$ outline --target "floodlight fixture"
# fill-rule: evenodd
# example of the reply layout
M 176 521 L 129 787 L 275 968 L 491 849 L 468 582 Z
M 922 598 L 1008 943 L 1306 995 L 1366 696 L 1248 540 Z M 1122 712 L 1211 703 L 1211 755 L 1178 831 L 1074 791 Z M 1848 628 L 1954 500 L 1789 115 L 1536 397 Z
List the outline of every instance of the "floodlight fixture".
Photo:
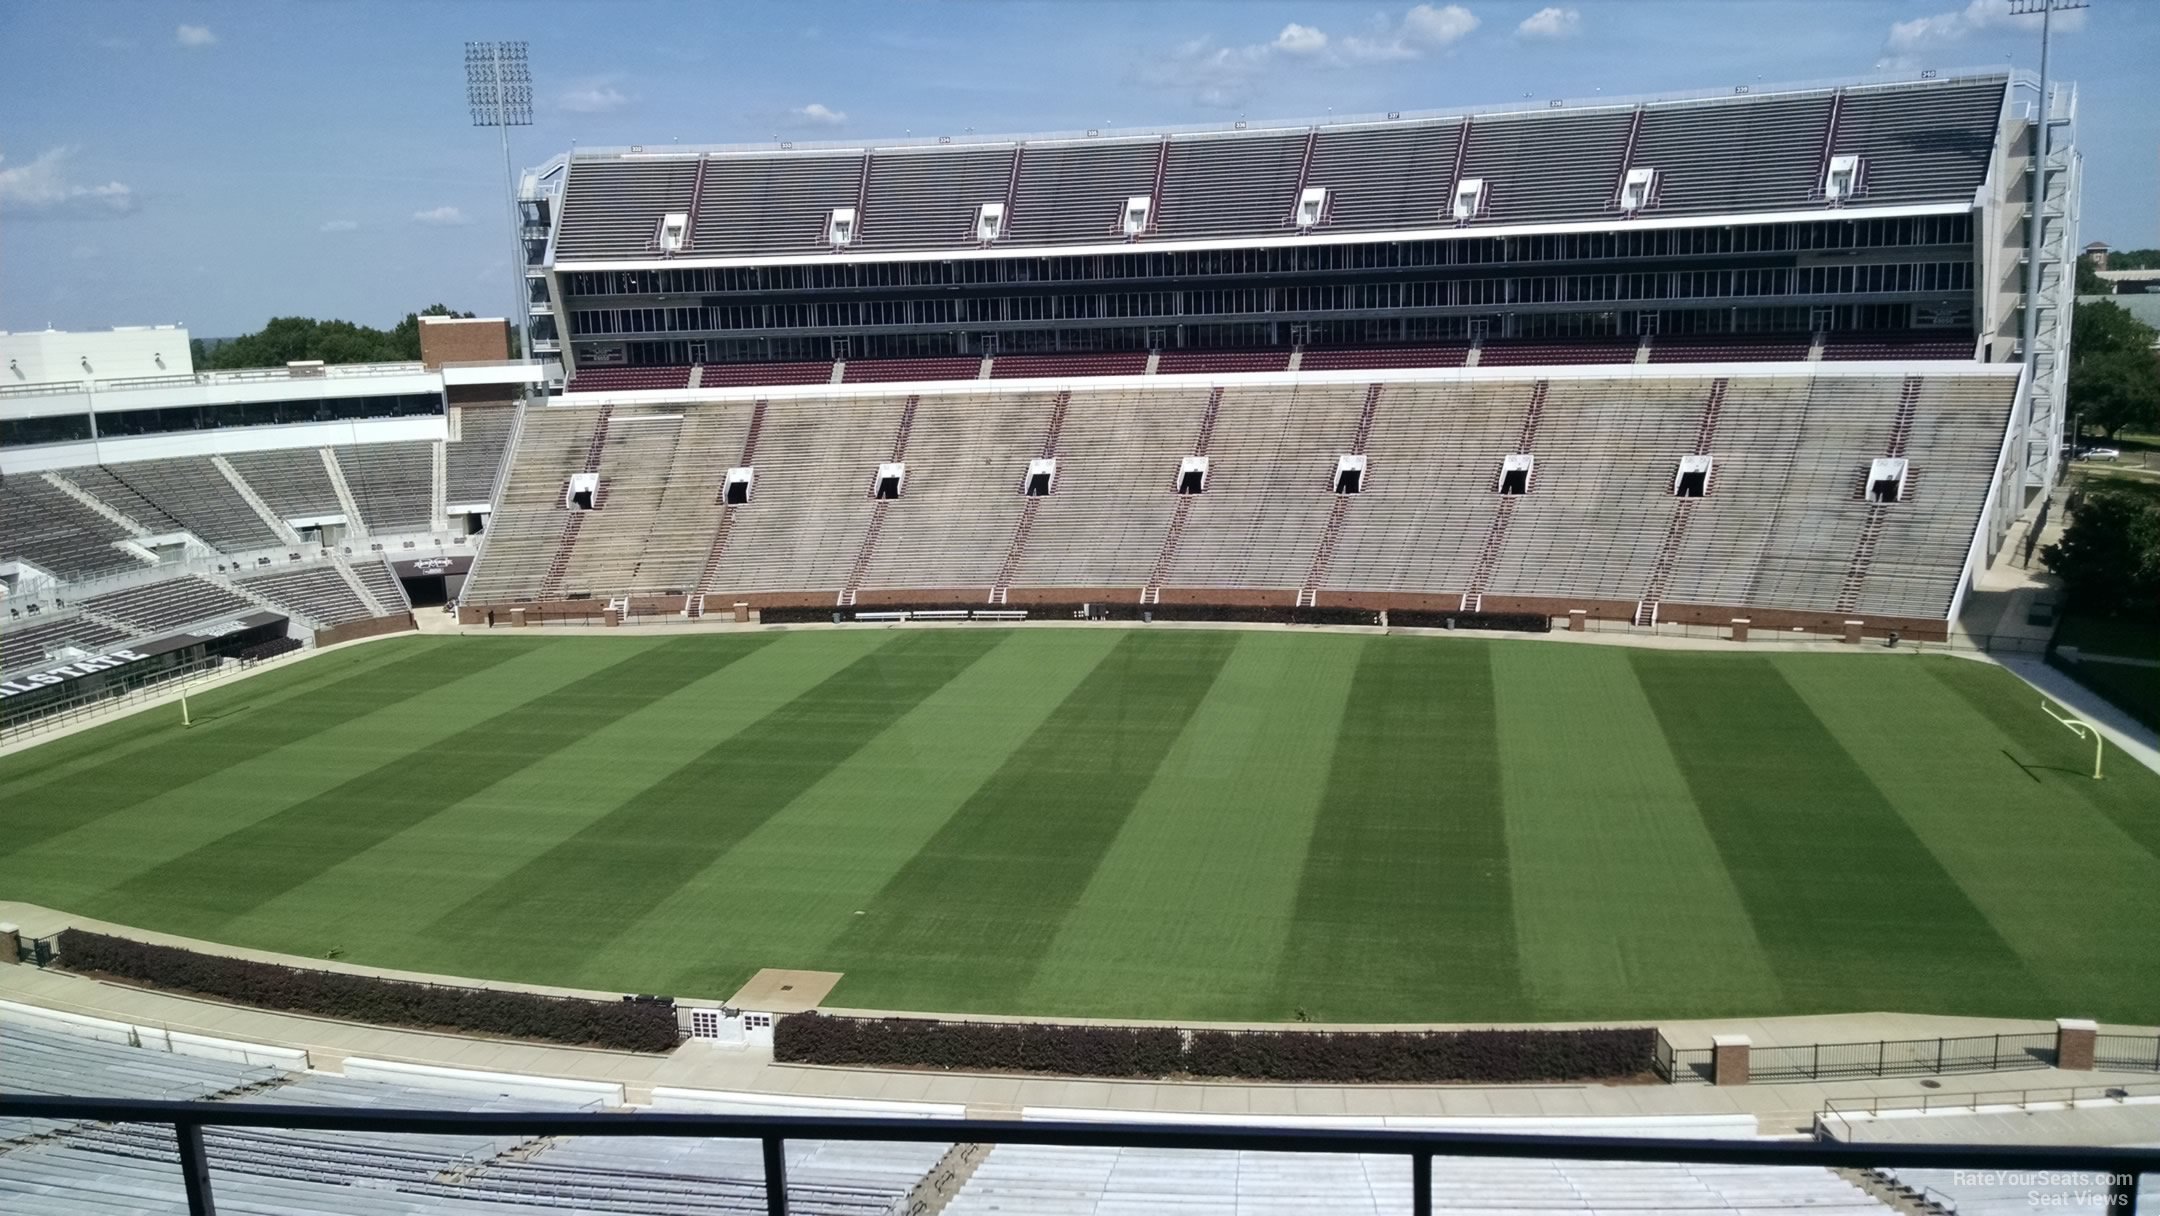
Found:
M 495 127 L 499 134 L 512 244 L 513 316 L 518 324 L 518 355 L 525 360 L 533 358 L 529 291 L 525 283 L 528 264 L 509 145 L 509 128 L 533 124 L 533 85 L 528 63 L 528 42 L 518 41 L 467 41 L 465 47 L 467 99 L 473 127 Z
M 533 89 L 528 63 L 528 43 L 520 41 L 466 42 L 465 53 L 468 104 L 474 126 L 487 127 L 530 126 L 533 121 Z

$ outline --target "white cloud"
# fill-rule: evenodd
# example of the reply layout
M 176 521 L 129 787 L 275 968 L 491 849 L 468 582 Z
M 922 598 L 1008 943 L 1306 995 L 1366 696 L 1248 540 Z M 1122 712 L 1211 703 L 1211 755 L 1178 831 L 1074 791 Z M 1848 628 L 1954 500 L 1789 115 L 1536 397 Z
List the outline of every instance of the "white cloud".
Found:
M 1581 15 L 1578 9 L 1550 6 L 1541 9 L 1520 23 L 1517 29 L 1518 36 L 1531 39 L 1560 39 L 1574 36 L 1581 31 Z
M 1286 54 L 1299 55 L 1317 54 L 1325 50 L 1328 44 L 1328 35 L 1320 29 L 1292 22 L 1286 25 L 1273 42 L 1273 48 Z
M 17 218 L 103 218 L 131 213 L 138 205 L 130 186 L 114 180 L 100 184 L 75 181 L 68 168 L 76 150 L 71 147 L 55 147 L 20 165 L 9 167 L 0 155 L 0 210 Z
M 1319 27 L 1291 21 L 1271 41 L 1228 46 L 1203 36 L 1138 63 L 1133 71 L 1139 82 L 1158 88 L 1188 91 L 1198 104 L 1221 108 L 1235 107 L 1250 96 L 1259 80 L 1287 59 L 1337 69 L 1371 62 L 1413 60 L 1453 45 L 1480 26 L 1479 19 L 1463 5 L 1420 3 L 1403 12 L 1399 18 L 1378 15 L 1366 33 L 1335 38 Z
M 558 100 L 558 107 L 565 111 L 576 113 L 608 113 L 629 105 L 632 99 L 611 85 L 596 83 L 566 91 Z
M 790 110 L 787 115 L 790 121 L 799 126 L 837 126 L 846 122 L 847 114 L 843 111 L 836 110 L 816 101 L 804 106 Z
M 1418 4 L 1407 12 L 1402 24 L 1404 39 L 1413 45 L 1428 49 L 1439 49 L 1458 41 L 1476 29 L 1480 23 L 1478 18 L 1465 7 L 1453 3 L 1437 9 L 1429 4 Z
M 355 231 L 361 226 L 356 222 L 348 219 L 334 219 L 321 224 L 318 231 L 322 233 L 341 233 Z
M 1431 52 L 1446 49 L 1479 27 L 1480 21 L 1470 10 L 1459 4 L 1449 4 L 1439 8 L 1429 4 L 1418 4 L 1407 11 L 1399 21 L 1390 22 L 1383 18 L 1375 22 L 1371 34 L 1347 37 L 1341 43 L 1346 58 L 1352 61 L 1390 61 L 1418 59 Z
M 430 226 L 461 226 L 471 222 L 457 206 L 446 205 L 430 209 L 418 211 L 412 215 L 412 220 L 417 223 Z
M 1894 51 L 1907 51 L 1959 41 L 1973 34 L 2004 28 L 2031 30 L 2038 28 L 2042 20 L 2038 13 L 2012 14 L 2010 0 L 1971 0 L 1964 8 L 1893 23 L 1887 38 L 1887 46 Z M 2067 10 L 2054 15 L 2053 28 L 2067 32 L 2084 28 L 2086 10 Z
M 218 40 L 215 34 L 206 26 L 182 24 L 177 27 L 176 40 L 180 46 L 193 49 L 205 48 L 216 44 Z

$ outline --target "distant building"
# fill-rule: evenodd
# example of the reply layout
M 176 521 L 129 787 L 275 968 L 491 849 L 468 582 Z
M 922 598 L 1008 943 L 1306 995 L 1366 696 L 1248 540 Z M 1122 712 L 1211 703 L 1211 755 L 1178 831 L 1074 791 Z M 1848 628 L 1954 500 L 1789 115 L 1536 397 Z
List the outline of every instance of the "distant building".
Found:
M 2110 284 L 2114 293 L 2120 295 L 2146 294 L 2160 292 L 2160 269 L 2125 269 L 2121 270 L 2096 270 L 2097 277 Z
M 2083 254 L 2090 264 L 2092 269 L 2097 272 L 2107 270 L 2110 248 L 2106 243 L 2095 241 L 2084 246 Z

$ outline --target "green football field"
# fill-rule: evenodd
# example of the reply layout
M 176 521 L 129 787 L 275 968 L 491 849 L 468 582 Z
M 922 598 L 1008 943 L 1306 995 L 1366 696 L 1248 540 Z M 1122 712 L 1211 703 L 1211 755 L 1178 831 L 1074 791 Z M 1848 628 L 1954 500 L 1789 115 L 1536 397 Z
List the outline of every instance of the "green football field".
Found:
M 2090 749 L 2040 713 L 2038 694 L 1992 666 L 1953 658 L 1871 654 L 1703 653 L 1524 641 L 1105 627 L 407 638 L 344 649 L 194 697 L 192 729 L 168 706 L 0 760 L 0 894 L 135 926 L 306 955 L 437 972 L 621 990 L 724 997 L 761 966 L 843 971 L 830 1004 L 855 1008 L 1191 1018 L 1362 1021 L 1550 1020 L 1888 1010 L 2153 1021 L 2160 991 L 2160 779 L 2117 754 L 2106 782 L 2089 780 Z

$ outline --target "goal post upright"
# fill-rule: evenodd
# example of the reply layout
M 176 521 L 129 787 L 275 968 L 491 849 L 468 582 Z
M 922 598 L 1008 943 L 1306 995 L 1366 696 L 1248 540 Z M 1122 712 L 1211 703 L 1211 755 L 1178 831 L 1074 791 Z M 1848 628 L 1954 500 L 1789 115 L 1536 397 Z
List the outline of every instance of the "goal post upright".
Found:
M 2104 738 L 2093 724 L 2064 713 L 2059 713 L 2044 697 L 2041 703 L 2044 712 L 2082 739 L 2090 737 L 2095 744 L 2095 759 L 2092 777 L 2096 781 L 2103 779 Z

